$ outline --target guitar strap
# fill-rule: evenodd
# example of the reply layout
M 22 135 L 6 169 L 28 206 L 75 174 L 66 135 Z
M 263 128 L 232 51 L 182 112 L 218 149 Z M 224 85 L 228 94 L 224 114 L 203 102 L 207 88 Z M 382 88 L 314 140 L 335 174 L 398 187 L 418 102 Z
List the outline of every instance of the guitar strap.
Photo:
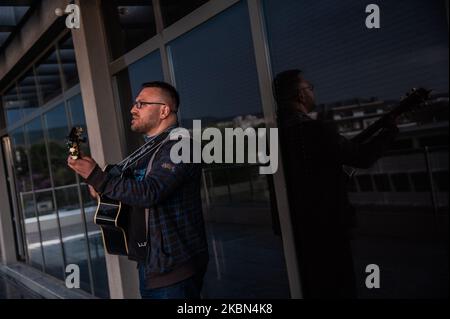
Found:
M 159 146 L 163 144 L 169 135 L 172 127 L 171 127 L 154 138 L 147 142 L 139 148 L 116 165 L 123 173 L 129 167 L 130 167 L 144 157 L 151 153 L 155 151 L 155 149 L 159 149 Z

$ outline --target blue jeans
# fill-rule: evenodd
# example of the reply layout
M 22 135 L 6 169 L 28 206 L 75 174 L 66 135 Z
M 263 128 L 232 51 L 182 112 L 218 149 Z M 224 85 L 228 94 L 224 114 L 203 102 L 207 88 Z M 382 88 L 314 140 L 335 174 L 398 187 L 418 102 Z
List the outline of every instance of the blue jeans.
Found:
M 157 288 L 146 288 L 145 271 L 145 266 L 141 265 L 139 268 L 139 280 L 140 292 L 142 299 L 200 299 L 200 294 L 203 282 L 204 273 L 199 273 L 189 278 L 169 286 Z

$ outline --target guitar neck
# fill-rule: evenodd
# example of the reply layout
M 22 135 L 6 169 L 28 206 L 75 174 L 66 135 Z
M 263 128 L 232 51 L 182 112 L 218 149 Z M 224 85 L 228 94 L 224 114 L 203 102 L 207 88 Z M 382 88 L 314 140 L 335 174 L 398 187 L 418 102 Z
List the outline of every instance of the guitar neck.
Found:
M 390 111 L 374 122 L 361 132 L 355 136 L 351 139 L 353 142 L 360 143 L 365 142 L 379 130 L 383 128 L 384 124 L 389 117 L 396 117 L 409 110 L 402 105 L 398 105 L 398 106 L 394 108 Z
M 383 125 L 389 117 L 396 117 L 404 113 L 412 110 L 423 105 L 427 106 L 426 102 L 430 97 L 430 93 L 433 91 L 422 88 L 417 89 L 412 89 L 411 93 L 407 93 L 406 98 L 400 101 L 400 103 L 390 111 L 354 137 L 351 140 L 358 143 L 364 142 L 368 139 L 380 129 L 384 126 Z
M 383 116 L 379 119 L 370 125 L 368 127 L 358 134 L 351 139 L 353 142 L 360 143 L 365 142 L 379 130 L 383 127 L 383 124 L 387 116 L 390 116 L 391 112 L 389 112 L 389 113 Z

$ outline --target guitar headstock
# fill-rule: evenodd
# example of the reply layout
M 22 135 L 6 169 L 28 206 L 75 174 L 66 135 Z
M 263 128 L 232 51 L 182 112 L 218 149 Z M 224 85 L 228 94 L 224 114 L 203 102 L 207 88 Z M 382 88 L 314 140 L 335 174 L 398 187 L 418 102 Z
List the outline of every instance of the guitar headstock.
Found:
M 399 114 L 405 112 L 413 111 L 419 108 L 427 106 L 427 102 L 430 98 L 430 94 L 433 90 L 428 90 L 424 88 L 414 88 L 409 91 L 404 98 L 400 101 L 400 105 L 395 109 Z
M 83 128 L 81 127 L 76 126 L 71 129 L 71 130 L 68 136 L 67 137 L 67 144 L 69 151 L 69 155 L 70 155 L 72 159 L 77 159 L 81 157 L 80 152 L 80 143 L 85 142 L 85 138 L 82 137 L 83 132 Z

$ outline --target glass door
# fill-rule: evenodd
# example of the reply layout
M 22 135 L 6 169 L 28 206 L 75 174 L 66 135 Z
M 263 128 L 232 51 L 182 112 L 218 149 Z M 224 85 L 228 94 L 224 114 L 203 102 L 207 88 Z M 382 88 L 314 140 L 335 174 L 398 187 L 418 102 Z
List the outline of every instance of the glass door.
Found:
M 2 147 L 4 159 L 7 178 L 8 184 L 8 190 L 10 197 L 10 204 L 12 209 L 11 214 L 15 239 L 16 251 L 18 259 L 24 261 L 28 260 L 24 244 L 22 219 L 18 217 L 20 216 L 19 208 L 16 191 L 14 173 L 14 164 L 13 157 L 9 135 L 2 138 Z

